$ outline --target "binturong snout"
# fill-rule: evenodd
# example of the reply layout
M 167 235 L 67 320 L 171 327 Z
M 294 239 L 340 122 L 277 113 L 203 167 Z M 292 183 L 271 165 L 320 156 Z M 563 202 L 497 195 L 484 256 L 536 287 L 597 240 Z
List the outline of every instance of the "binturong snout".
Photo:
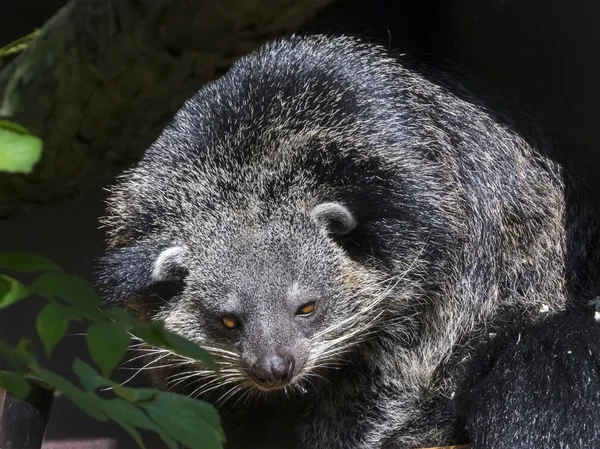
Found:
M 276 353 L 257 358 L 247 371 L 250 378 L 260 388 L 266 390 L 270 390 L 282 388 L 289 384 L 294 374 L 295 362 L 294 357 L 288 354 L 280 354 Z

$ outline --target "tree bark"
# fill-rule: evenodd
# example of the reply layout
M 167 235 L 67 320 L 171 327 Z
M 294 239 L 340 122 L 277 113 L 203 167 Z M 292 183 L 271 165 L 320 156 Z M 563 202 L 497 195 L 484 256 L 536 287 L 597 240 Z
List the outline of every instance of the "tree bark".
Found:
M 251 51 L 269 39 L 295 30 L 331 0 L 72 0 L 44 26 L 40 35 L 28 48 L 0 72 L 0 117 L 19 123 L 44 140 L 44 155 L 31 175 L 0 174 L 0 216 L 7 216 L 35 203 L 47 203 L 74 196 L 97 178 L 111 176 L 138 159 L 185 100 L 204 84 L 224 73 L 237 58 Z

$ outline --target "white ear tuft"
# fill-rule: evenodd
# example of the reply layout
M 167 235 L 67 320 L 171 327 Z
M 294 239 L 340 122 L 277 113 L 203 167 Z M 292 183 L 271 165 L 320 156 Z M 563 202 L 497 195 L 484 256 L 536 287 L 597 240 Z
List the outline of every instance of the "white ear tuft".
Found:
M 323 203 L 314 207 L 311 212 L 311 217 L 320 224 L 326 227 L 328 231 L 336 234 L 343 235 L 350 233 L 357 225 L 358 223 L 351 211 L 348 208 L 341 204 L 336 202 L 331 202 L 329 203 Z
M 186 252 L 184 248 L 179 246 L 175 247 L 172 247 L 165 250 L 159 255 L 153 265 L 152 278 L 156 281 L 176 280 L 181 276 L 181 272 L 185 270 L 184 257 Z

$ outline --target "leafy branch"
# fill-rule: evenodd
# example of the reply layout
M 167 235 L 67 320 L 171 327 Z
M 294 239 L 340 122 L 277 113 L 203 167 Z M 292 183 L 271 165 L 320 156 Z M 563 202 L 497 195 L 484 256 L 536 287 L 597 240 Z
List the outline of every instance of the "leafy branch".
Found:
M 39 30 L 36 30 L 31 33 L 16 40 L 0 48 L 0 59 L 9 56 L 14 55 L 22 51 L 38 36 L 40 32 Z
M 66 273 L 50 259 L 34 253 L 24 252 L 1 252 L 0 257 L 0 271 L 19 273 L 40 273 L 31 284 L 26 284 L 7 274 L 0 274 L 0 310 L 10 306 L 33 295 L 39 295 L 48 301 L 37 317 L 36 328 L 48 358 L 67 331 L 71 322 L 87 322 L 86 342 L 92 359 L 99 367 L 101 374 L 80 359 L 75 360 L 72 367 L 79 380 L 81 387 L 54 373 L 43 368 L 38 361 L 31 341 L 22 338 L 15 348 L 0 340 L 0 357 L 12 365 L 14 371 L 0 371 L 0 386 L 16 397 L 25 399 L 30 392 L 32 383 L 63 394 L 90 416 L 101 421 L 112 419 L 127 431 L 140 446 L 145 447 L 138 429 L 155 431 L 170 448 L 177 449 L 177 441 L 193 449 L 221 449 L 224 438 L 218 413 L 210 404 L 181 395 L 150 389 L 135 389 L 124 387 L 110 380 L 110 375 L 125 355 L 134 337 L 149 345 L 162 348 L 214 370 L 219 370 L 210 354 L 195 344 L 168 330 L 159 322 L 141 323 L 123 309 L 117 307 L 101 308 L 101 299 L 91 286 L 81 278 Z M 39 160 L 43 142 L 15 123 L 0 121 L 0 170 L 28 174 Z M 112 391 L 115 395 L 108 399 L 98 395 L 99 389 Z
M 31 382 L 63 394 L 93 418 L 103 421 L 111 418 L 127 431 L 144 448 L 139 429 L 155 431 L 170 448 L 176 449 L 179 442 L 193 449 L 220 448 L 224 439 L 219 417 L 215 409 L 207 403 L 181 395 L 149 389 L 136 389 L 124 387 L 110 380 L 110 374 L 124 357 L 133 336 L 153 346 L 163 348 L 214 370 L 218 369 L 210 355 L 197 345 L 165 329 L 161 322 L 139 323 L 123 309 L 115 307 L 101 309 L 99 297 L 92 287 L 80 278 L 67 274 L 49 259 L 33 253 L 19 252 L 2 252 L 0 256 L 0 269 L 21 273 L 41 272 L 29 286 L 6 274 L 0 275 L 0 310 L 35 294 L 44 297 L 48 302 L 37 317 L 36 328 L 48 357 L 63 337 L 72 321 L 88 321 L 86 339 L 91 357 L 98 366 L 102 374 L 78 358 L 72 367 L 79 380 L 81 388 L 66 379 L 41 367 L 38 361 L 31 340 L 21 340 L 14 348 L 0 340 L 0 357 L 11 364 L 15 370 L 0 372 L 0 385 L 13 395 L 23 399 L 29 394 Z M 100 390 L 112 390 L 114 397 L 107 399 L 96 394 Z

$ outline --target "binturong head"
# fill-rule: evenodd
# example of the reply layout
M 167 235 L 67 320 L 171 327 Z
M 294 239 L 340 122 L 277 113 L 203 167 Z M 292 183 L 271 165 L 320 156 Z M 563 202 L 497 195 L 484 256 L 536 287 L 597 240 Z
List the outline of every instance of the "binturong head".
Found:
M 229 384 L 233 391 L 302 390 L 312 382 L 311 376 L 347 360 L 350 352 L 377 333 L 381 318 L 392 319 L 397 330 L 402 317 L 412 314 L 399 311 L 436 275 L 425 276 L 424 268 L 441 260 L 451 229 L 438 194 L 443 188 L 430 148 L 414 149 L 414 131 L 392 99 L 401 95 L 388 87 L 402 75 L 372 64 L 378 50 L 347 39 L 295 38 L 275 42 L 236 63 L 226 75 L 203 88 L 185 104 L 138 164 L 123 175 L 110 194 L 108 216 L 104 222 L 109 231 L 109 251 L 103 260 L 100 279 L 107 303 L 123 303 L 143 319 L 164 321 L 168 328 L 206 347 L 221 366 L 221 377 L 163 352 L 148 352 L 153 360 L 147 369 L 158 385 L 202 394 Z M 401 340 L 402 330 L 390 340 Z
M 331 327 L 330 316 L 346 313 L 347 296 L 352 292 L 338 284 L 343 268 L 340 251 L 328 242 L 329 232 L 348 233 L 356 226 L 351 212 L 338 202 L 317 205 L 304 217 L 279 213 L 264 222 L 246 222 L 234 232 L 231 221 L 213 222 L 209 228 L 215 233 L 210 238 L 191 241 L 184 247 L 172 247 L 162 251 L 153 267 L 154 281 L 173 281 L 172 272 L 186 273 L 180 301 L 169 300 L 171 308 L 159 314 L 170 328 L 202 343 L 229 364 L 223 372 L 240 376 L 261 390 L 272 390 L 286 387 L 303 372 L 307 365 L 314 365 L 316 361 L 311 355 L 320 333 Z
M 206 381 L 194 384 L 195 395 L 228 383 L 268 392 L 293 387 L 304 390 L 302 380 L 319 368 L 340 359 L 350 348 L 360 341 L 358 329 L 370 321 L 376 303 L 361 299 L 357 286 L 362 270 L 347 256 L 336 241 L 351 234 L 357 225 L 355 217 L 345 205 L 337 202 L 316 204 L 305 213 L 283 210 L 264 218 L 251 214 L 241 217 L 236 207 L 226 212 L 223 206 L 213 220 L 204 215 L 190 227 L 190 234 L 178 233 L 177 243 L 163 246 L 152 240 L 113 250 L 104 259 L 102 277 L 107 295 L 118 301 L 125 296 L 127 305 L 141 316 L 164 321 L 167 328 L 197 342 L 211 352 L 221 366 L 219 383 L 211 383 L 213 373 L 157 350 L 149 366 L 153 378 L 158 384 L 169 387 L 168 383 L 190 375 L 190 379 Z

